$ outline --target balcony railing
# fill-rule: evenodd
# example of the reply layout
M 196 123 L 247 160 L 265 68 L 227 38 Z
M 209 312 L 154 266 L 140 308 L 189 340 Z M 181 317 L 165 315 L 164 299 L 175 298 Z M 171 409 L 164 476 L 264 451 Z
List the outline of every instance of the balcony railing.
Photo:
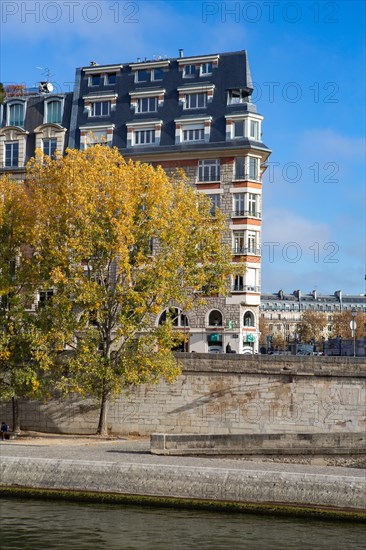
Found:
M 261 249 L 256 247 L 243 247 L 245 248 L 238 247 L 234 247 L 232 251 L 233 255 L 253 255 L 260 256 L 261 254 Z
M 220 174 L 214 174 L 210 176 L 209 175 L 199 176 L 197 180 L 197 183 L 203 183 L 210 182 L 218 183 L 221 181 L 220 178 Z
M 244 181 L 248 180 L 252 181 L 261 182 L 260 175 L 258 174 L 252 174 L 241 172 L 237 172 L 236 171 L 234 180 L 237 181 Z
M 235 209 L 232 213 L 232 217 L 252 217 L 260 219 L 261 217 L 261 212 L 254 211 L 241 209 Z
M 232 288 L 232 292 L 260 292 L 260 288 L 259 286 L 243 285 L 233 285 Z

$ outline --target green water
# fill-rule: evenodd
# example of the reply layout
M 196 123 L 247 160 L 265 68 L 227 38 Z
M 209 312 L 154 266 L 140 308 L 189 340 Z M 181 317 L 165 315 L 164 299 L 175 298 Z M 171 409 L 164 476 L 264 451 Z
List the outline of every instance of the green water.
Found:
M 366 550 L 366 527 L 360 524 L 272 517 L 247 514 L 236 514 L 116 505 L 81 504 L 56 501 L 2 499 L 1 504 L 1 524 L 0 550 L 51 550 L 55 549 L 80 550 L 118 549 L 129 550 L 181 550 L 186 549 L 209 550 L 270 550 L 300 550 L 304 549 L 319 550 Z

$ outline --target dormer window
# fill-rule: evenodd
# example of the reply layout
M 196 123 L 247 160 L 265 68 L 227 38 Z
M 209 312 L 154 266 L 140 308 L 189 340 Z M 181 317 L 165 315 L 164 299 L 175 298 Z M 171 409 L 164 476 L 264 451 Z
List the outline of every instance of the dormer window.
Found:
M 137 108 L 136 112 L 139 113 L 157 112 L 158 97 L 143 97 L 137 99 Z
M 226 116 L 226 140 L 239 139 L 249 139 L 257 141 L 261 141 L 261 122 L 263 117 L 254 113 L 248 114 L 234 114 Z
M 245 93 L 241 90 L 228 90 L 227 99 L 227 103 L 228 105 L 241 104 L 246 103 L 244 102 L 249 100 L 248 99 L 244 94 Z
M 106 84 L 108 85 L 112 85 L 116 84 L 117 78 L 117 74 L 115 73 L 111 73 L 106 75 Z
M 193 93 L 191 94 L 187 94 L 186 99 L 185 105 L 184 109 L 192 109 L 205 108 L 207 105 L 207 93 Z
M 52 123 L 61 124 L 62 120 L 62 102 L 59 100 L 53 100 L 45 103 L 46 116 L 45 119 L 46 123 Z
M 135 81 L 139 83 L 143 82 L 147 82 L 149 79 L 149 71 L 145 69 L 141 69 L 136 71 Z
M 210 62 L 206 63 L 202 63 L 200 67 L 200 76 L 205 76 L 212 75 L 212 63 Z
M 183 77 L 185 78 L 194 77 L 196 74 L 196 66 L 193 64 L 188 64 L 190 65 L 185 65 L 183 69 Z
M 163 80 L 164 75 L 164 71 L 163 68 L 154 68 L 152 72 L 152 80 L 155 81 L 159 81 Z
M 8 126 L 15 126 L 24 127 L 25 109 L 24 103 L 16 103 L 8 104 Z
M 96 117 L 109 116 L 110 114 L 110 110 L 111 102 L 109 101 L 96 101 L 92 103 L 92 109 L 91 116 Z
M 250 120 L 249 129 L 249 137 L 254 139 L 258 141 L 259 139 L 259 123 L 258 121 Z
M 127 147 L 140 146 L 148 146 L 159 145 L 160 141 L 161 133 L 162 121 L 158 120 L 154 122 L 135 122 L 127 123 Z
M 83 97 L 85 107 L 85 111 L 87 112 L 89 117 L 108 117 L 116 108 L 117 94 L 110 93 L 106 94 L 107 93 L 101 94 L 95 93 Z
M 102 76 L 99 74 L 95 74 L 90 76 L 90 86 L 100 86 L 102 83 Z

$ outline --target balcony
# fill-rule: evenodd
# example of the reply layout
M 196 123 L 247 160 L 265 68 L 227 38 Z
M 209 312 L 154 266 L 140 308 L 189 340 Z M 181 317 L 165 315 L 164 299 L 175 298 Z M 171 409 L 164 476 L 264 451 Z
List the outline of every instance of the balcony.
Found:
M 261 249 L 256 247 L 243 247 L 245 248 L 238 247 L 234 247 L 232 251 L 233 256 L 234 255 L 251 255 L 260 256 L 261 254 Z
M 232 212 L 232 218 L 239 217 L 251 217 L 259 219 L 261 219 L 261 212 L 256 212 L 258 211 L 236 209 L 236 210 Z
M 260 288 L 259 286 L 243 285 L 233 285 L 231 291 L 234 292 L 255 292 L 259 293 L 260 292 Z

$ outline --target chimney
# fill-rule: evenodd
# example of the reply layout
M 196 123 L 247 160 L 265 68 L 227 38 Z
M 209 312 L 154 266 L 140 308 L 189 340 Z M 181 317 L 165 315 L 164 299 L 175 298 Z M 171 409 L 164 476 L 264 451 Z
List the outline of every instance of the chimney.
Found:
M 183 49 L 179 49 L 179 58 L 183 58 L 184 54 L 184 50 Z

